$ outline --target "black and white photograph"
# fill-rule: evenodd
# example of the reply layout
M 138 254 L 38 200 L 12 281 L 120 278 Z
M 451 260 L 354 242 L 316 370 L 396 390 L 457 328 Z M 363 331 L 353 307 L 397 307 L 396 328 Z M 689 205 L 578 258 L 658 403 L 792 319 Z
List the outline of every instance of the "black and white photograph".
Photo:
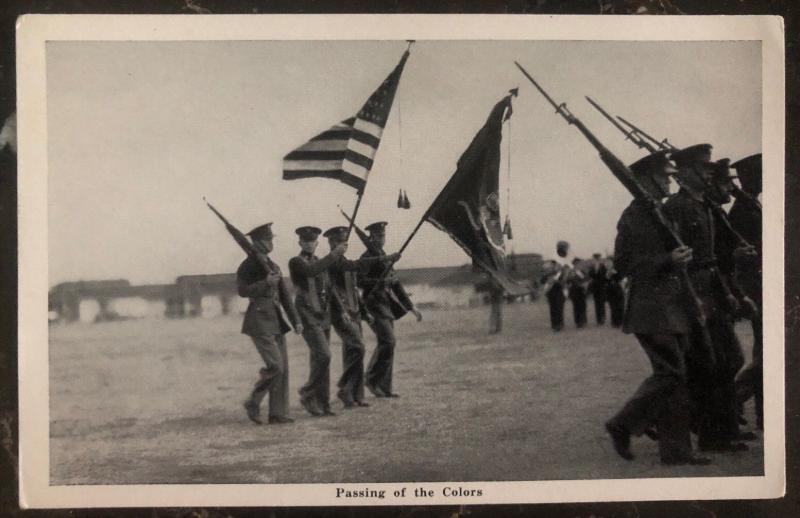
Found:
M 20 409 L 21 499 L 30 507 L 164 505 L 366 505 L 772 497 L 783 495 L 783 39 L 775 17 L 683 18 L 638 22 L 618 17 L 588 27 L 575 19 L 449 16 L 319 16 L 209 18 L 26 16 L 19 23 L 18 40 L 20 90 Z

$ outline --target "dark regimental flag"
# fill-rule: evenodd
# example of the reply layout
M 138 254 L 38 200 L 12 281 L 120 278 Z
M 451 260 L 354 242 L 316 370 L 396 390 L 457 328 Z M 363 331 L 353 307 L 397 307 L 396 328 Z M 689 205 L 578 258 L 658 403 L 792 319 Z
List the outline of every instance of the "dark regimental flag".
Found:
M 347 119 L 314 137 L 308 142 L 286 155 L 283 162 L 283 179 L 288 180 L 318 177 L 336 179 L 361 191 L 365 185 L 389 115 L 403 69 L 410 52 L 406 51 L 395 68 L 369 98 L 354 118 Z
M 494 106 L 486 122 L 458 161 L 456 171 L 426 213 L 425 219 L 447 234 L 473 259 L 473 263 L 492 277 L 511 295 L 522 295 L 529 291 L 511 279 L 506 268 L 505 259 L 505 249 L 499 202 L 499 172 L 502 125 L 512 114 L 511 98 L 516 95 L 516 88 Z

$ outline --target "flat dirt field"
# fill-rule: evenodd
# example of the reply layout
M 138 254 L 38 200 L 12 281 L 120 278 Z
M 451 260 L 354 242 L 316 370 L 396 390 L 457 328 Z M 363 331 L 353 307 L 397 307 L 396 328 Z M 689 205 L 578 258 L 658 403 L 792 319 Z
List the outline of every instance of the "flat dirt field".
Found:
M 612 328 L 590 325 L 581 331 L 570 327 L 555 335 L 549 328 L 545 302 L 505 306 L 505 329 L 501 336 L 487 336 L 488 307 L 459 310 L 428 310 L 421 324 L 408 317 L 398 322 L 395 379 L 400 399 L 368 399 L 371 407 L 343 410 L 338 399 L 333 405 L 338 417 L 312 418 L 301 409 L 297 392 L 308 373 L 308 349 L 300 336 L 288 334 L 293 425 L 255 425 L 248 421 L 242 406 L 262 363 L 248 337 L 239 334 L 240 316 L 179 320 L 144 320 L 88 325 L 52 326 L 50 332 L 50 447 L 52 484 L 249 483 L 388 482 L 530 480 L 753 475 L 763 474 L 763 444 L 754 441 L 749 452 L 712 454 L 712 466 L 661 467 L 655 443 L 645 438 L 634 439 L 635 462 L 624 461 L 615 454 L 603 426 L 649 372 L 649 364 L 634 338 Z M 337 336 L 333 340 L 332 383 L 341 373 L 341 345 Z M 748 355 L 751 343 L 749 327 L 736 327 Z M 366 328 L 367 354 L 374 348 L 375 336 Z M 747 406 L 747 418 L 754 423 L 751 403 Z

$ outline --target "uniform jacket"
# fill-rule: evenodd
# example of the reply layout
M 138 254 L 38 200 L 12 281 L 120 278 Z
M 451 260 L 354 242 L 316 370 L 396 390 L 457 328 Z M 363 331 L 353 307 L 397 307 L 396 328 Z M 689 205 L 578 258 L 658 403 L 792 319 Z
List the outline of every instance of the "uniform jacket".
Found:
M 358 272 L 366 269 L 373 264 L 383 264 L 379 256 L 374 256 L 356 261 L 349 260 L 342 256 L 331 264 L 328 270 L 332 288 L 341 304 L 341 311 L 347 313 L 349 318 L 355 320 L 366 317 L 366 309 L 358 289 Z M 341 320 L 342 314 L 332 313 L 333 320 Z
M 393 268 L 384 278 L 376 289 L 372 291 L 385 268 L 383 261 L 371 264 L 363 274 L 359 276 L 359 285 L 362 289 L 367 309 L 376 317 L 392 319 L 399 319 L 413 308 L 413 304 L 397 278 Z M 376 254 L 368 250 L 362 254 L 361 259 L 365 259 L 384 256 L 383 252 Z M 366 295 L 373 291 L 368 300 Z
M 338 259 L 330 254 L 321 259 L 312 254 L 302 253 L 290 260 L 289 265 L 290 277 L 296 289 L 295 306 L 304 327 L 319 326 L 328 329 L 331 324 L 331 311 L 341 311 L 341 303 L 336 294 L 332 292 L 331 280 L 328 274 L 328 268 Z
M 296 326 L 299 321 L 287 287 L 282 277 L 275 287 L 270 285 L 266 282 L 267 274 L 259 262 L 254 258 L 248 257 L 240 265 L 236 273 L 238 293 L 241 297 L 246 297 L 250 299 L 245 315 L 241 332 L 251 336 L 264 336 L 284 334 L 291 329 L 281 311 L 281 306 L 291 322 L 292 326 Z M 267 258 L 268 263 L 273 272 L 282 275 L 279 266 Z
M 628 277 L 630 281 L 628 302 L 623 323 L 623 331 L 627 333 L 654 334 L 686 334 L 689 329 L 687 297 L 680 282 L 679 272 L 670 260 L 670 252 L 675 246 L 668 234 L 654 218 L 646 202 L 634 200 L 623 212 L 618 223 L 614 254 L 615 268 L 621 277 Z
M 590 291 L 597 296 L 602 297 L 606 296 L 609 284 L 608 275 L 608 270 L 604 264 L 601 263 L 595 268 L 594 264 L 589 271 L 589 276 L 591 280 L 590 287 Z

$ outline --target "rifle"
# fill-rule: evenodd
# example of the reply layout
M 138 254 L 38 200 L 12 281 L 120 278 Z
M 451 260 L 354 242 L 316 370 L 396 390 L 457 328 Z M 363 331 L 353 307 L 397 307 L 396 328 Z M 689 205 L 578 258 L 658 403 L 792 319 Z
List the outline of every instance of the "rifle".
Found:
M 627 130 L 615 119 L 610 115 L 597 103 L 589 97 L 585 96 L 586 100 L 594 107 L 619 130 L 625 135 L 625 139 L 629 140 L 639 147 L 645 149 L 651 153 L 655 153 L 658 149 L 647 140 L 638 132 L 635 129 Z
M 566 121 L 577 128 L 599 153 L 601 159 L 613 174 L 628 190 L 635 198 L 645 201 L 657 221 L 669 234 L 678 247 L 686 246 L 662 210 L 662 203 L 655 198 L 638 182 L 629 168 L 597 139 L 580 120 L 573 115 L 567 108 L 565 103 L 557 104 L 516 60 L 516 65 L 527 78 Z M 712 366 L 716 361 L 711 339 L 706 323 L 706 316 L 700 299 L 689 276 L 687 269 L 685 265 L 679 268 L 683 286 L 691 301 L 694 317 L 702 332 L 702 344 L 708 360 Z
M 203 201 L 205 201 L 208 207 L 224 224 L 226 229 L 247 255 L 256 260 L 264 269 L 268 273 L 274 273 L 268 262 L 264 260 L 263 256 L 257 253 L 252 243 L 248 240 L 246 236 L 234 226 L 212 205 L 203 196 Z
M 352 218 L 339 207 L 341 213 L 352 227 L 361 241 L 364 246 L 372 253 L 376 255 L 381 255 L 381 250 L 377 249 L 367 235 L 358 225 L 353 222 Z
M 644 131 L 620 116 L 616 117 L 622 122 L 627 125 L 635 132 L 641 136 L 645 138 L 656 145 L 659 149 L 671 151 L 677 150 L 678 148 L 670 143 L 667 138 L 662 139 L 664 140 L 659 141 Z

